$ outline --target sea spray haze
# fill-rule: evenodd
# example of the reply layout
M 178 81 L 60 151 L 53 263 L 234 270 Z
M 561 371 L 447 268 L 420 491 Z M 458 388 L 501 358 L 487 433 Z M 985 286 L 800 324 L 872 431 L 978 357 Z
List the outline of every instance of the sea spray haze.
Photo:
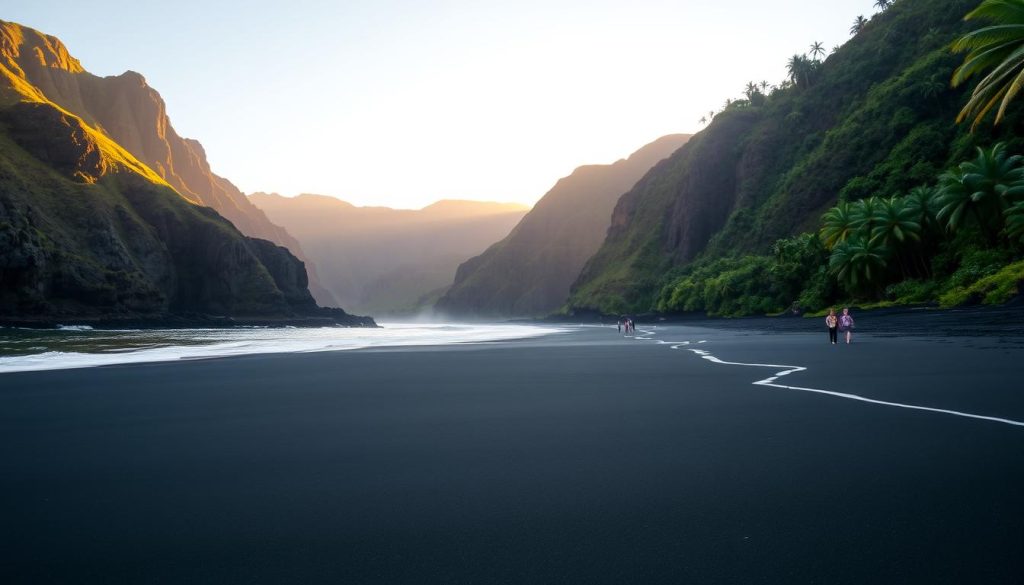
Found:
M 294 197 L 257 193 L 248 197 L 275 222 L 285 227 L 298 238 L 311 261 L 317 264 L 323 285 L 349 310 L 376 315 L 411 315 L 429 307 L 452 282 L 458 265 L 505 236 L 529 209 L 525 205 L 477 201 L 443 200 L 417 210 L 392 209 L 384 207 L 358 207 L 331 196 L 305 194 Z

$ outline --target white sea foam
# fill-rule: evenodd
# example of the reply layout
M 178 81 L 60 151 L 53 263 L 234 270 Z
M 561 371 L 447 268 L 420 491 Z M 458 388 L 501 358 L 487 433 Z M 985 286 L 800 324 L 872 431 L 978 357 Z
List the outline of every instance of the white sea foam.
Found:
M 93 353 L 60 351 L 48 351 L 25 355 L 0 356 L 0 373 L 92 367 L 110 365 L 170 361 L 271 353 L 321 352 L 395 346 L 419 346 L 478 343 L 537 337 L 561 331 L 555 327 L 524 325 L 389 324 L 377 329 L 344 328 L 263 328 L 144 330 L 111 332 L 99 331 L 90 332 L 108 348 L 117 346 L 119 342 L 132 349 L 116 349 Z
M 771 368 L 777 370 L 773 376 L 752 382 L 753 385 L 770 387 L 812 393 L 884 406 L 944 414 L 973 419 L 995 422 L 1024 428 L 1024 421 L 927 406 L 881 400 L 854 394 L 815 388 L 777 384 L 779 378 L 808 370 L 803 366 L 739 362 L 722 360 L 708 351 L 700 349 L 684 348 L 692 343 L 703 344 L 708 340 L 691 341 L 687 340 L 675 341 L 659 340 L 652 338 L 656 332 L 652 329 L 644 329 L 634 339 L 642 341 L 654 341 L 660 345 L 669 345 L 672 350 L 684 349 L 697 355 L 703 359 L 716 364 L 760 368 Z

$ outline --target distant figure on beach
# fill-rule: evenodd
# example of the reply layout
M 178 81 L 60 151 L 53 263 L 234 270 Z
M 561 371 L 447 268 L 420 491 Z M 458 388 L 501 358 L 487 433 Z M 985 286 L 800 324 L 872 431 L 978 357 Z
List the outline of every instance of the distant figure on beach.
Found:
M 622 333 L 623 321 L 621 318 L 617 321 L 617 328 L 619 333 Z
M 838 324 L 838 318 L 835 309 L 831 308 L 825 319 L 825 322 L 828 329 L 829 339 L 831 344 L 837 344 Z
M 839 330 L 845 333 L 846 344 L 850 344 L 852 335 L 852 329 L 856 326 L 853 317 L 849 313 L 849 309 L 844 307 L 842 315 L 839 318 Z

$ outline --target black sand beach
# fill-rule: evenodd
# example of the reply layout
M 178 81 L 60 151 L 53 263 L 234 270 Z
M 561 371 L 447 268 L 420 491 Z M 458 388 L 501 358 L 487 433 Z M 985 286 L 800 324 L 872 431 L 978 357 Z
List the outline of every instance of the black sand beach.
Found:
M 754 385 L 779 369 L 712 363 L 691 348 L 723 361 L 794 365 L 809 368 L 779 378 L 778 383 L 1024 422 L 1024 340 L 1021 336 L 914 338 L 858 334 L 852 346 L 827 346 L 825 333 L 773 333 L 672 326 L 655 328 L 647 340 L 622 339 L 612 328 L 587 328 L 545 339 L 483 345 L 266 356 L 0 375 L 0 583 L 929 583 L 1024 583 L 1024 426 L 857 401 L 832 395 Z

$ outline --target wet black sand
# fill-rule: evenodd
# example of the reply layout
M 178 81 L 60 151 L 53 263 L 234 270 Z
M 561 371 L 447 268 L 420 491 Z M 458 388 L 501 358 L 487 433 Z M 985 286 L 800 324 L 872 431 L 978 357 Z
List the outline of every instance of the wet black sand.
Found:
M 0 583 L 1024 583 L 1024 427 L 857 402 L 836 397 L 751 385 L 774 370 L 714 364 L 686 350 L 699 347 L 723 360 L 801 365 L 810 370 L 785 377 L 785 383 L 1024 421 L 1024 345 L 1017 336 L 916 338 L 858 335 L 852 347 L 825 345 L 825 333 L 787 334 L 659 326 L 651 339 L 695 342 L 676 350 L 654 341 L 622 339 L 611 329 L 588 329 L 540 340 L 477 346 L 283 355 L 2 375 L 0 385 Z

